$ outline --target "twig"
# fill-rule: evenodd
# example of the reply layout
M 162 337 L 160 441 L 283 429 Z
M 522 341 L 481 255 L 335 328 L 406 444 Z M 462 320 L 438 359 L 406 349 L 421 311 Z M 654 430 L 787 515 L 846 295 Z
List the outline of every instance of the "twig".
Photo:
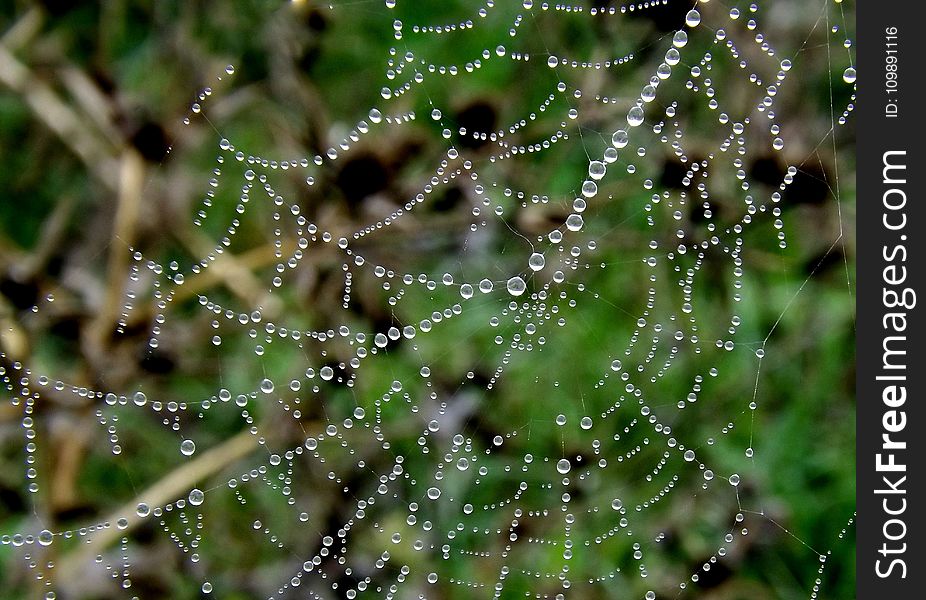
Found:
M 252 271 L 252 267 L 230 253 L 223 253 L 217 255 L 207 271 L 210 275 L 223 283 L 233 293 L 250 305 L 261 306 L 268 315 L 279 313 L 279 301 L 267 293 L 265 287 Z M 214 246 L 208 239 L 194 231 L 182 231 L 176 236 L 194 256 L 204 256 L 210 253 Z M 261 254 L 256 255 L 255 263 L 259 265 L 265 260 L 271 258 L 265 248 L 259 248 Z
M 41 29 L 45 21 L 43 11 L 36 7 L 32 7 L 15 23 L 5 32 L 0 40 L 0 44 L 8 49 L 17 49 L 27 44 Z
M 126 535 L 146 519 L 137 515 L 137 505 L 142 502 L 152 507 L 161 506 L 176 499 L 191 489 L 195 483 L 210 476 L 232 463 L 246 456 L 257 447 L 256 438 L 247 430 L 241 432 L 219 445 L 210 449 L 197 458 L 187 462 L 142 492 L 134 499 L 123 505 L 102 521 L 111 525 L 99 530 L 90 538 L 71 552 L 63 556 L 56 567 L 58 581 L 68 581 L 78 576 L 79 572 L 109 545 Z M 126 519 L 127 523 L 126 527 L 120 529 L 114 525 L 120 519 Z
M 116 190 L 118 186 L 116 162 L 111 148 L 92 130 L 85 126 L 86 120 L 59 98 L 52 88 L 45 82 L 35 77 L 29 69 L 14 57 L 7 47 L 0 43 L 0 82 L 19 94 L 41 122 L 58 136 L 84 163 L 90 172 L 111 190 Z
M 128 149 L 123 153 L 119 173 L 119 195 L 108 258 L 105 295 L 94 320 L 88 329 L 91 354 L 96 365 L 105 358 L 111 331 L 120 307 L 131 260 L 128 249 L 134 242 L 136 226 L 138 221 L 142 191 L 144 183 L 144 166 L 141 156 L 134 150 Z

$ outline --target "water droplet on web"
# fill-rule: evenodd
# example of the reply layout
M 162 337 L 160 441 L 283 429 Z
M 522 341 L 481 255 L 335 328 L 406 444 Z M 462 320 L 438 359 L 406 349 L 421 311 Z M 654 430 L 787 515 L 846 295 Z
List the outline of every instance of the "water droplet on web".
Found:
M 441 490 L 436 487 L 430 487 L 427 491 L 427 497 L 431 500 L 437 500 L 441 495 Z
M 735 473 L 730 475 L 729 480 L 730 484 L 733 486 L 738 486 L 740 482 L 740 476 Z
M 606 173 L 606 168 L 605 164 L 599 161 L 591 161 L 589 165 L 589 176 L 595 180 L 599 180 L 603 178 Z
M 565 459 L 560 459 L 557 463 L 556 467 L 557 471 L 561 474 L 567 474 L 571 469 L 571 464 L 569 460 Z
M 633 106 L 628 112 L 627 116 L 627 120 L 628 124 L 632 127 L 636 127 L 641 125 L 644 121 L 644 112 L 642 108 L 638 106 Z
M 855 82 L 857 78 L 857 74 L 856 69 L 852 67 L 845 68 L 843 75 L 843 79 L 846 83 L 850 83 L 850 84 Z
M 133 395 L 133 401 L 136 406 L 144 406 L 147 402 L 147 398 L 144 392 L 138 391 Z
M 566 225 L 567 229 L 571 231 L 576 232 L 581 230 L 584 224 L 584 220 L 582 216 L 578 214 L 573 213 L 568 216 L 566 220 Z
M 273 381 L 266 378 L 261 381 L 260 386 L 260 390 L 265 394 L 272 394 L 275 388 Z
M 526 288 L 526 284 L 524 280 L 519 276 L 514 276 L 508 280 L 506 286 L 509 293 L 514 296 L 520 296 L 525 292 Z
M 150 509 L 147 503 L 139 503 L 136 508 L 136 515 L 143 518 L 146 517 L 150 514 Z
M 597 193 L 598 189 L 597 184 L 590 180 L 583 181 L 583 184 L 581 189 L 583 197 L 589 198 L 594 197 Z
M 190 492 L 188 497 L 190 504 L 194 506 L 198 506 L 202 504 L 204 500 L 204 492 L 197 488 L 193 488 Z
M 539 271 L 543 269 L 545 265 L 545 259 L 543 255 L 535 252 L 530 255 L 528 262 L 529 266 L 531 270 L 535 271 Z
M 627 132 L 623 129 L 619 129 L 612 134 L 612 144 L 615 148 L 619 149 L 623 148 L 627 146 L 629 142 L 629 136 Z
M 696 10 L 692 9 L 686 15 L 685 22 L 688 27 L 696 27 L 701 21 L 701 17 L 700 13 Z
M 195 444 L 192 440 L 188 439 L 184 439 L 180 445 L 180 449 L 181 453 L 185 456 L 190 456 L 194 454 L 196 448 Z
M 44 529 L 38 535 L 38 541 L 40 545 L 44 546 L 48 546 L 52 543 L 54 538 L 54 534 L 50 530 Z
M 654 85 L 647 85 L 642 89 L 641 94 L 641 99 L 647 103 L 651 102 L 655 99 L 656 95 L 656 91 Z
M 489 293 L 493 290 L 494 286 L 493 282 L 487 279 L 482 279 L 479 283 L 478 287 L 479 287 L 480 292 L 485 293 Z
M 592 419 L 588 416 L 584 416 L 580 421 L 580 427 L 585 430 L 591 429 L 593 425 Z
M 234 74 L 235 72 L 235 66 L 230 64 L 225 67 L 225 72 L 230 75 Z
M 616 498 L 612 500 L 611 504 L 611 508 L 616 511 L 618 511 L 623 507 L 623 503 L 621 499 L 617 498 Z

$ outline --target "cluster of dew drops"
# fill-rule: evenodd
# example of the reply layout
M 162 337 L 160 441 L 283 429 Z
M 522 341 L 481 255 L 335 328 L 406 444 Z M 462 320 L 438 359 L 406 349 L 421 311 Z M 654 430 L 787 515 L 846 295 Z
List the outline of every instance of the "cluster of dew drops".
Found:
M 600 157 L 591 158 L 564 222 L 533 242 L 522 270 L 505 277 L 482 277 L 460 282 L 450 272 L 435 276 L 400 272 L 368 259 L 355 249 L 354 242 L 389 229 L 451 182 L 468 180 L 479 202 L 472 210 L 471 233 L 489 227 L 508 210 L 498 196 L 524 205 L 550 202 L 548 196 L 526 193 L 485 177 L 477 163 L 451 144 L 453 125 L 429 99 L 429 118 L 441 125 L 447 146 L 426 186 L 388 216 L 351 232 L 333 232 L 311 221 L 273 187 L 274 171 L 305 171 L 305 186 L 313 187 L 320 172 L 343 157 L 379 127 L 404 127 L 418 119 L 416 112 L 374 107 L 336 144 L 317 156 L 280 159 L 248 154 L 223 137 L 219 143 L 220 155 L 193 223 L 201 228 L 208 220 L 227 164 L 245 168 L 236 214 L 213 249 L 186 269 L 175 261 L 165 266 L 133 249 L 130 279 L 118 325 L 127 328 L 145 282 L 152 285 L 156 313 L 148 345 L 158 348 L 177 292 L 192 278 L 212 269 L 231 245 L 251 204 L 260 201 L 273 208 L 274 229 L 277 264 L 267 293 L 277 291 L 317 245 L 330 246 L 345 257 L 343 308 L 349 308 L 354 274 L 362 270 L 381 280 L 392 308 L 416 290 L 456 289 L 460 301 L 437 307 L 418 322 L 380 332 L 356 331 L 345 325 L 325 330 L 307 330 L 266 318 L 264 306 L 244 313 L 223 306 L 207 295 L 199 295 L 199 307 L 215 316 L 213 328 L 246 327 L 259 358 L 271 344 L 346 343 L 354 354 L 345 364 L 306 368 L 304 375 L 283 384 L 290 392 L 319 394 L 324 384 L 339 383 L 352 388 L 363 365 L 400 338 L 411 341 L 440 329 L 440 323 L 463 315 L 468 303 L 503 291 L 509 298 L 487 324 L 500 330 L 494 341 L 505 349 L 486 387 L 492 389 L 517 354 L 545 346 L 547 327 L 566 327 L 568 310 L 577 308 L 576 298 L 560 286 L 588 265 L 581 257 L 596 250 L 597 241 L 569 246 L 566 240 L 587 230 L 586 209 L 598 200 L 609 169 L 637 173 L 633 156 L 646 157 L 646 145 L 633 149 L 634 132 L 651 126 L 656 139 L 690 166 L 684 182 L 693 192 L 677 200 L 656 192 L 651 178 L 642 183 L 652 196 L 645 208 L 652 226 L 656 205 L 677 203 L 676 220 L 685 202 L 703 198 L 711 238 L 665 250 L 656 240 L 649 243 L 648 267 L 693 253 L 696 266 L 682 273 L 683 315 L 692 314 L 692 288 L 709 246 L 717 247 L 732 259 L 738 277 L 742 276 L 742 234 L 757 212 L 771 212 L 781 248 L 787 247 L 778 202 L 797 172 L 793 166 L 767 204 L 751 195 L 743 164 L 749 117 L 738 121 L 723 111 L 710 76 L 716 53 L 683 59 L 690 32 L 702 25 L 701 11 L 691 8 L 652 77 L 643 87 Z M 538 514 L 517 506 L 529 486 L 525 478 L 507 500 L 475 506 L 443 486 L 445 463 L 460 473 L 474 473 L 476 486 L 490 474 L 488 457 L 500 457 L 506 443 L 520 434 L 519 427 L 496 437 L 481 455 L 473 439 L 457 433 L 431 476 L 416 477 L 406 469 L 404 457 L 395 455 L 391 471 L 381 476 L 375 494 L 357 498 L 353 514 L 334 535 L 323 535 L 316 551 L 278 591 L 321 583 L 337 590 L 325 563 L 349 564 L 349 534 L 386 498 L 398 498 L 397 481 L 422 489 L 420 500 L 407 502 L 406 531 L 420 535 L 412 540 L 376 521 L 372 525 L 393 543 L 448 559 L 452 552 L 484 557 L 488 553 L 453 546 L 465 520 L 474 514 L 512 512 L 509 531 L 471 528 L 485 537 L 508 535 L 503 558 L 510 552 L 522 517 L 562 518 L 566 535 L 561 572 L 540 574 L 520 569 L 522 575 L 557 578 L 563 588 L 558 600 L 580 583 L 568 569 L 574 555 L 618 534 L 632 536 L 631 512 L 642 513 L 676 489 L 678 472 L 651 499 L 629 507 L 623 498 L 614 497 L 603 507 L 617 515 L 613 529 L 582 543 L 568 489 L 572 477 L 585 478 L 593 468 L 606 469 L 631 459 L 640 448 L 615 457 L 604 456 L 596 438 L 589 457 L 556 458 L 525 455 L 501 468 L 543 478 L 543 489 L 561 488 L 558 508 Z M 327 452 L 355 453 L 353 433 L 361 432 L 388 453 L 391 447 L 383 412 L 388 403 L 404 404 L 411 413 L 424 412 L 400 380 L 394 380 L 371 409 L 358 406 L 339 424 L 330 423 L 299 446 L 270 452 L 266 464 L 248 470 L 215 488 L 194 487 L 175 501 L 154 506 L 139 500 L 134 514 L 72 530 L 2 535 L 2 544 L 27 549 L 25 557 L 36 578 L 50 587 L 44 597 L 53 599 L 54 564 L 29 548 L 50 546 L 58 539 L 92 539 L 103 530 L 128 530 L 136 521 L 152 519 L 192 562 L 199 562 L 207 495 L 226 488 L 242 506 L 248 503 L 241 489 L 256 481 L 274 488 L 305 524 L 310 513 L 296 508 L 294 472 L 299 458 L 308 456 L 324 465 Z M 89 389 L 35 373 L 16 361 L 1 373 L 16 406 L 23 411 L 28 490 L 39 492 L 34 407 L 44 390 L 98 400 L 105 406 L 153 410 L 179 437 L 179 454 L 188 461 L 197 459 L 197 442 L 181 432 L 181 415 L 233 404 L 260 445 L 267 445 L 248 406 L 274 400 L 296 420 L 302 416 L 301 400 L 284 400 L 274 379 L 264 378 L 245 394 L 223 388 L 210 398 L 191 403 L 150 399 L 141 389 L 125 394 Z M 708 162 L 690 162 L 684 152 L 676 102 L 665 102 L 664 120 L 654 109 L 660 83 L 687 69 L 687 91 L 702 96 L 720 125 L 731 130 L 718 152 L 731 156 L 745 197 L 743 220 L 722 232 L 712 220 L 702 179 L 708 174 Z M 568 85 L 563 74 L 546 100 L 525 118 L 492 132 L 472 132 L 458 126 L 455 134 L 489 141 L 493 150 L 484 163 L 518 160 L 520 156 L 543 152 L 576 136 L 571 123 L 580 121 L 581 88 Z M 644 365 L 626 366 L 616 357 L 606 367 L 597 388 L 613 375 L 623 384 L 623 395 L 597 419 L 585 414 L 576 423 L 584 433 L 601 427 L 611 415 L 636 403 L 639 414 L 627 428 L 649 426 L 665 439 L 666 450 L 652 472 L 658 475 L 674 452 L 701 472 L 704 490 L 716 477 L 694 450 L 676 440 L 646 402 L 644 388 L 631 382 L 631 373 L 643 373 Z M 492 60 L 534 61 L 538 59 L 500 43 L 459 64 L 433 64 L 409 51 L 391 48 L 381 98 L 390 106 L 431 79 L 465 76 Z M 747 80 L 764 93 L 754 109 L 765 117 L 773 151 L 785 148 L 773 101 L 794 65 L 788 58 L 779 61 L 776 82 L 766 83 L 753 72 Z M 474 29 L 495 10 L 495 0 L 486 0 L 473 19 L 435 25 L 410 25 L 396 19 L 391 30 L 398 43 L 410 35 L 438 35 Z M 523 0 L 524 11 L 580 13 L 599 19 L 646 10 L 669 0 L 597 8 Z M 648 328 L 701 348 L 696 322 L 672 315 L 676 332 L 649 321 L 652 296 L 624 353 L 627 357 Z M 402 564 L 391 586 L 368 574 L 342 592 L 349 599 L 369 591 L 386 598 L 398 598 L 403 583 L 414 578 L 410 566 Z M 637 59 L 633 53 L 593 63 L 551 53 L 539 59 L 541 66 L 558 72 L 617 68 Z M 429 454 L 449 412 L 431 382 L 431 368 L 425 363 L 419 372 L 439 410 L 418 439 L 421 454 Z M 555 133 L 537 142 L 518 142 L 523 127 L 551 112 L 558 97 L 569 105 Z M 127 591 L 131 589 L 128 533 L 118 535 L 120 552 L 96 558 Z M 461 510 L 459 526 L 444 533 L 441 544 L 423 505 L 450 501 Z M 711 558 L 678 587 L 684 589 L 726 555 L 737 534 L 748 534 L 739 511 Z M 723 28 L 712 29 L 716 48 L 746 73 L 750 65 Z M 501 596 L 512 569 L 506 562 L 493 585 L 448 576 L 449 583 Z M 122 454 L 118 415 L 101 408 L 96 412 L 114 455 Z M 752 32 L 758 30 L 757 4 L 743 11 L 731 7 L 727 17 Z M 285 549 L 284 536 L 256 518 L 252 530 L 272 546 Z M 204 111 L 213 89 L 201 90 L 182 123 L 191 126 Z M 732 316 L 727 339 L 716 339 L 716 347 L 731 352 L 740 317 Z M 705 378 L 698 376 L 678 410 L 697 402 Z M 634 564 L 640 577 L 647 578 L 643 544 L 634 543 Z M 396 559 L 384 549 L 368 571 L 383 572 Z M 777 54 L 761 33 L 754 33 L 754 42 L 769 59 Z M 520 13 L 507 32 L 512 41 L 521 36 L 526 13 Z M 851 41 L 845 41 L 850 63 L 841 78 L 854 86 L 857 72 L 851 62 Z M 621 570 L 587 576 L 588 585 L 613 580 Z M 719 476 L 735 489 L 742 483 L 738 472 Z M 423 575 L 428 584 L 437 584 L 444 576 L 436 569 Z M 572 425 L 565 414 L 554 418 L 557 428 Z M 341 485 L 344 475 L 331 470 L 327 478 Z M 652 381 L 669 371 L 671 359 L 654 374 Z M 207 578 L 200 585 L 204 595 L 215 590 Z M 597 95 L 602 104 L 617 104 L 617 98 Z M 579 282 L 574 289 L 599 297 Z M 764 344 L 755 351 L 760 362 L 766 353 Z M 231 64 L 218 79 L 235 75 Z M 222 335 L 215 333 L 212 345 L 222 346 Z M 721 429 L 724 435 L 735 427 L 731 421 Z M 648 590 L 643 598 L 655 600 L 656 591 Z M 391 10 L 398 0 L 385 0 Z

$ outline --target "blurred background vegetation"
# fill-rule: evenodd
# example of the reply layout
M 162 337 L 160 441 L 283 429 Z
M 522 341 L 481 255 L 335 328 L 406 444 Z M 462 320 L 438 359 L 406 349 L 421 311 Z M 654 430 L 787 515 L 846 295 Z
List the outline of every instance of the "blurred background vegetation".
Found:
M 219 187 L 207 226 L 194 227 L 223 136 L 250 154 L 285 159 L 323 154 L 378 105 L 396 17 L 415 24 L 469 19 L 476 2 L 400 2 L 393 12 L 379 2 L 70 2 L 1 0 L 0 17 L 0 343 L 8 370 L 14 361 L 78 386 L 190 403 L 304 370 L 304 354 L 276 347 L 256 352 L 253 338 L 213 326 L 213 316 L 198 309 L 197 295 L 303 329 L 377 331 L 417 321 L 460 300 L 457 289 L 411 290 L 394 307 L 376 277 L 357 271 L 345 311 L 343 257 L 329 247 L 315 249 L 280 290 L 268 291 L 276 262 L 271 208 L 254 206 L 228 254 L 179 290 L 157 348 L 149 347 L 154 302 L 144 296 L 126 326 L 118 327 L 133 248 L 160 262 L 193 263 L 213 249 L 241 191 Z M 721 600 L 809 598 L 819 576 L 822 598 L 854 598 L 854 531 L 838 537 L 854 510 L 854 136 L 852 126 L 834 123 L 853 98 L 842 77 L 849 3 L 761 2 L 759 29 L 798 73 L 774 98 L 786 148 L 776 153 L 758 131 L 742 166 L 757 196 L 775 191 L 790 164 L 799 168 L 781 203 L 788 247 L 780 250 L 769 218 L 745 234 L 744 276 L 734 277 L 724 257 L 713 257 L 700 275 L 694 302 L 705 341 L 725 337 L 731 313 L 742 318 L 735 351 L 678 358 L 671 376 L 647 388 L 650 403 L 668 417 L 679 439 L 699 440 L 698 450 L 718 473 L 740 473 L 739 499 L 727 488 L 708 494 L 677 460 L 681 491 L 650 511 L 644 534 L 663 535 L 645 583 L 628 569 L 607 585 L 584 588 L 580 598 L 637 598 L 648 588 L 668 597 L 711 556 L 741 503 L 750 534 L 682 596 Z M 516 39 L 507 32 L 522 3 L 499 2 L 495 12 L 466 34 L 407 36 L 402 44 L 436 63 L 457 62 L 502 44 L 534 55 L 535 64 L 489 59 L 475 73 L 429 80 L 422 93 L 393 101 L 394 112 L 417 111 L 413 124 L 379 129 L 338 160 L 313 170 L 314 186 L 304 186 L 305 172 L 276 172 L 274 186 L 323 229 L 343 234 L 390 215 L 423 187 L 448 144 L 430 118 L 430 102 L 442 107 L 456 143 L 489 178 L 551 199 L 535 203 L 490 190 L 505 220 L 472 216 L 477 197 L 465 182 L 444 186 L 423 207 L 358 245 L 367 259 L 397 271 L 474 282 L 486 273 L 498 282 L 522 268 L 532 240 L 562 223 L 591 157 L 601 154 L 692 4 L 680 1 L 612 20 L 554 11 L 529 18 Z M 463 431 L 482 449 L 497 435 L 517 429 L 508 458 L 530 452 L 540 457 L 578 456 L 584 442 L 558 430 L 551 417 L 599 414 L 614 402 L 602 372 L 627 345 L 647 297 L 649 239 L 673 240 L 676 227 L 666 212 L 649 228 L 642 181 L 651 176 L 659 189 L 678 190 L 687 169 L 649 130 L 637 173 L 608 174 L 581 236 L 587 267 L 570 274 L 568 326 L 546 325 L 544 346 L 516 353 L 496 386 L 490 382 L 505 350 L 494 338 L 518 330 L 509 319 L 496 330 L 485 325 L 511 298 L 487 296 L 441 326 L 441 333 L 388 345 L 350 386 L 333 386 L 296 421 L 281 421 L 279 409 L 256 407 L 250 413 L 274 448 L 288 448 L 377 398 L 397 379 L 415 399 L 433 391 L 450 402 L 448 431 Z M 350 473 L 355 458 L 333 456 L 326 469 L 308 462 L 294 477 L 293 496 L 311 509 L 308 529 L 285 524 L 291 511 L 271 489 L 254 489 L 245 507 L 227 491 L 208 504 L 199 562 L 192 562 L 156 524 L 140 524 L 127 533 L 133 587 L 126 591 L 103 565 L 122 565 L 119 543 L 82 553 L 76 540 L 56 542 L 41 560 L 79 566 L 79 575 L 55 581 L 60 598 L 196 598 L 206 577 L 220 598 L 267 597 L 354 511 L 326 476 L 328 469 Z M 114 457 L 97 399 L 43 392 L 34 409 L 40 492 L 27 492 L 22 406 L 0 406 L 0 533 L 61 531 L 101 521 L 189 464 L 177 451 L 178 435 L 158 415 L 118 408 L 120 454 Z M 614 70 L 568 70 L 562 75 L 583 97 L 553 101 L 548 114 L 524 128 L 524 139 L 542 139 L 558 129 L 569 106 L 579 107 L 579 119 L 563 128 L 570 138 L 548 151 L 510 161 L 488 162 L 494 145 L 455 132 L 496 130 L 535 111 L 555 86 L 558 76 L 543 64 L 548 53 L 600 61 L 633 53 L 635 60 Z M 217 486 L 260 463 L 236 410 L 181 416 L 183 434 L 196 440 L 198 456 L 217 447 L 209 472 L 172 493 Z M 683 77 L 673 77 L 659 98 L 678 98 L 687 151 L 697 160 L 706 158 L 723 138 L 703 100 L 685 94 Z M 0 598 L 39 597 L 45 588 L 22 549 L 0 546 Z M 500 562 L 395 551 L 398 561 L 468 581 L 499 571 Z M 419 422 L 393 406 L 394 454 L 404 454 L 412 474 L 434 469 L 417 449 L 417 435 L 436 408 L 424 401 Z M 614 491 L 646 499 L 645 467 L 628 465 L 615 480 L 576 485 L 573 496 L 591 505 Z M 720 96 L 731 106 L 753 107 L 755 91 L 729 57 L 717 52 L 712 75 Z M 743 207 L 733 170 L 713 176 L 711 207 L 720 222 L 736 222 Z M 574 571 L 596 573 L 628 563 L 629 543 L 617 539 L 600 553 L 576 557 Z M 706 363 L 720 367 L 696 406 L 670 413 Z M 341 366 L 355 349 L 305 341 L 314 363 Z M 410 582 L 407 597 L 475 597 L 442 579 L 439 591 Z M 386 531 L 403 529 L 406 506 L 386 502 L 375 516 Z M 492 475 L 472 494 L 486 503 L 518 476 Z M 255 512 L 278 531 L 286 553 L 251 531 Z M 556 588 L 512 575 L 506 598 Z M 518 560 L 539 570 L 557 565 L 557 550 L 539 549 Z M 682 216 L 685 231 L 703 233 L 702 210 L 694 205 Z M 716 24 L 735 3 L 711 2 L 703 10 Z M 734 28 L 744 55 L 757 61 L 742 23 Z M 644 437 L 637 431 L 605 451 L 626 452 Z M 521 536 L 558 536 L 538 523 L 525 525 Z M 710 31 L 689 41 L 702 55 L 714 40 Z M 206 119 L 189 112 L 207 86 Z M 372 473 L 390 467 L 372 448 L 368 457 Z M 671 297 L 675 279 L 666 272 L 657 297 Z M 821 576 L 817 553 L 832 553 Z M 508 526 L 504 520 L 486 517 L 483 527 Z M 471 235 L 470 224 L 484 221 L 483 235 Z M 417 375 L 424 363 L 432 370 L 428 383 Z M 442 531 L 456 521 L 436 513 Z M 388 546 L 369 530 L 370 547 Z M 731 301 L 735 278 L 744 301 Z M 757 348 L 765 350 L 757 385 Z M 626 362 L 646 355 L 643 343 Z

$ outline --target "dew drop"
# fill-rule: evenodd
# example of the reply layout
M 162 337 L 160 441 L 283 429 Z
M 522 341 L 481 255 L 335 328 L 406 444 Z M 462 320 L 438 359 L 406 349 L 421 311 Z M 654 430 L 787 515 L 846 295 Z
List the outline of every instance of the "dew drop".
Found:
M 543 255 L 535 252 L 530 255 L 528 262 L 529 266 L 532 271 L 539 271 L 543 269 L 545 265 L 545 259 Z
M 196 449 L 195 442 L 190 439 L 184 439 L 180 445 L 180 449 L 181 453 L 185 456 L 190 456 L 194 454 Z
M 686 15 L 685 22 L 688 27 L 696 27 L 701 21 L 701 17 L 700 13 L 696 10 L 692 9 Z
M 514 296 L 520 296 L 525 292 L 526 288 L 526 284 L 523 279 L 519 276 L 514 276 L 508 280 L 506 286 L 509 293 Z
M 615 148 L 619 149 L 623 148 L 627 146 L 629 142 L 629 137 L 627 131 L 620 129 L 612 133 L 612 144 Z
M 202 504 L 204 500 L 204 492 L 197 488 L 193 488 L 190 492 L 188 497 L 190 504 L 194 506 L 198 506 Z
M 566 227 L 571 231 L 575 232 L 581 230 L 584 224 L 584 220 L 581 215 L 574 213 L 568 216 L 566 220 Z

